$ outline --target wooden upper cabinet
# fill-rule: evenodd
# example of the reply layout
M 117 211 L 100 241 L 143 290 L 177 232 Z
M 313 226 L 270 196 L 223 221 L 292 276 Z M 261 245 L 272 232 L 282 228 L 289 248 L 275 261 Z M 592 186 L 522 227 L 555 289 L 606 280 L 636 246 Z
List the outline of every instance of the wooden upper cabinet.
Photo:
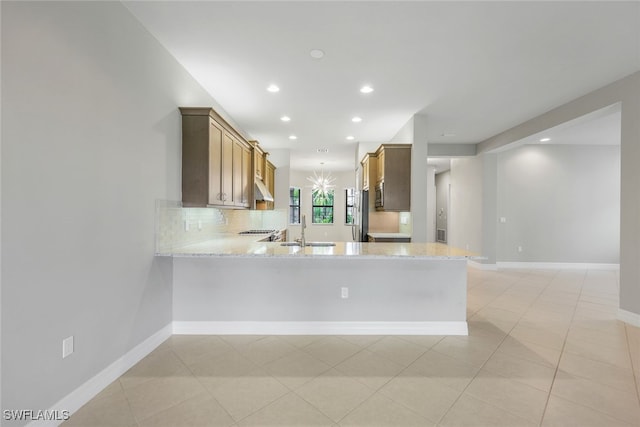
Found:
M 265 170 L 265 177 L 264 181 L 270 193 L 275 197 L 275 166 L 271 162 L 267 160 Z M 267 202 L 267 209 L 274 210 L 274 202 Z
M 252 167 L 251 156 L 252 153 L 250 149 L 242 146 L 242 207 L 251 207 L 251 203 L 253 194 L 254 172 Z
M 411 144 L 383 144 L 377 151 L 377 170 L 378 183 L 384 183 L 384 206 L 375 210 L 394 211 L 410 211 L 411 181 Z
M 385 153 L 384 149 L 378 151 L 377 158 L 377 183 L 384 181 L 385 171 Z
M 223 164 L 223 146 L 224 130 L 214 121 L 210 119 L 209 124 L 209 162 L 207 166 L 207 170 L 201 172 L 209 175 L 209 180 L 206 203 L 198 203 L 199 199 L 198 188 L 190 187 L 188 183 L 183 179 L 182 188 L 184 206 L 200 206 L 223 203 L 223 196 L 222 192 L 223 184 L 223 173 L 220 166 Z M 185 173 L 190 173 L 189 168 L 189 164 L 185 165 L 184 140 L 183 135 L 183 178 Z M 190 143 L 194 144 L 197 142 L 191 141 Z
M 365 155 L 365 158 L 361 161 L 362 169 L 361 167 L 362 173 L 362 181 L 361 179 L 362 185 L 362 190 L 368 190 L 369 188 L 369 169 L 370 159 L 368 155 Z
M 211 108 L 180 108 L 182 115 L 183 138 L 182 143 L 182 202 L 185 207 L 217 206 L 222 207 L 249 207 L 251 194 L 245 187 L 250 180 L 243 175 L 245 162 L 250 164 L 251 146 Z M 249 166 L 245 170 L 250 173 Z
M 255 146 L 254 147 L 254 155 L 255 173 L 255 177 L 258 179 L 263 179 L 264 177 L 264 155 L 261 149 Z
M 369 190 L 370 186 L 372 182 L 376 182 L 377 176 L 377 158 L 376 153 L 366 153 L 361 162 L 362 176 L 362 183 L 361 190 Z
M 242 167 L 243 163 L 242 152 L 243 152 L 242 145 L 239 141 L 233 141 L 233 182 L 232 180 L 233 187 L 233 202 L 234 206 L 238 206 L 243 207 L 244 203 L 243 190 L 244 192 L 243 183 L 243 172 Z

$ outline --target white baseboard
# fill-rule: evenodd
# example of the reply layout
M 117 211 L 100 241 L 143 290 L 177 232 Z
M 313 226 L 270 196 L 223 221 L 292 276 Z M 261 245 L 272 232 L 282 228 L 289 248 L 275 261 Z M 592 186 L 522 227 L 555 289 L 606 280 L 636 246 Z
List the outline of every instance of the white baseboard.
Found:
M 470 260 L 468 260 L 468 266 L 472 267 L 476 269 L 487 271 L 496 271 L 498 268 L 496 264 L 486 264 L 480 263 L 476 261 Z
M 439 321 L 395 322 L 347 322 L 299 321 L 219 321 L 173 321 L 173 334 L 194 335 L 200 334 L 211 335 L 241 335 L 245 334 L 258 335 L 468 335 L 467 321 Z
M 628 310 L 620 309 L 619 307 L 618 312 L 618 319 L 624 322 L 636 327 L 640 327 L 640 314 L 627 311 Z
M 535 269 L 558 270 L 580 269 L 585 270 L 619 270 L 619 264 L 593 263 L 567 263 L 545 262 L 496 262 L 497 269 Z
M 50 410 L 52 412 L 56 410 L 68 410 L 71 415 L 75 412 L 105 388 L 160 345 L 163 342 L 172 335 L 172 324 L 170 323 L 141 343 L 136 346 L 103 370 L 56 403 Z M 44 421 L 31 421 L 26 427 L 56 427 L 64 421 L 50 420 Z

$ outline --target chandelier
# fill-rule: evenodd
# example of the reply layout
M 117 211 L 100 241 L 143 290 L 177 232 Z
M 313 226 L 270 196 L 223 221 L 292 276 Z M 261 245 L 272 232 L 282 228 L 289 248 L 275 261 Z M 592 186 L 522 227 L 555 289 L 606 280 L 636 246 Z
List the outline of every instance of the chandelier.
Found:
M 312 183 L 312 190 L 315 192 L 320 192 L 324 196 L 326 196 L 330 189 L 334 188 L 333 182 L 335 181 L 335 177 L 331 177 L 330 171 L 325 177 L 323 168 L 324 162 L 321 162 L 321 172 L 319 176 L 315 170 L 314 175 L 306 178 Z

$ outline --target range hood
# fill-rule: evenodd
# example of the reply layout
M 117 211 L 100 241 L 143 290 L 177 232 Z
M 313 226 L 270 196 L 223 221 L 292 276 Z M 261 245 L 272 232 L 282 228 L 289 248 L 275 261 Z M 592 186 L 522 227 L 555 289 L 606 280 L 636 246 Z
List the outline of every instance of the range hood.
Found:
M 255 199 L 261 201 L 267 201 L 272 202 L 275 200 L 265 184 L 261 179 L 255 178 Z

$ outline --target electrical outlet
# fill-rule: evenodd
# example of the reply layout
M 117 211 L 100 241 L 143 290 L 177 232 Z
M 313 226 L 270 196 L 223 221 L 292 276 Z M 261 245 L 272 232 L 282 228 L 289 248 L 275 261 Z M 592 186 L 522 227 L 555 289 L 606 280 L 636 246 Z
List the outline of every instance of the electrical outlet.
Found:
M 522 246 L 518 246 L 517 249 L 517 251 L 521 253 L 522 251 L 523 253 L 523 249 Z
M 198 220 L 198 230 L 202 230 L 202 221 L 200 220 Z
M 466 250 L 469 250 L 470 246 L 467 242 L 466 246 Z
M 342 287 L 341 290 L 341 298 L 344 299 L 348 299 L 349 295 L 349 292 L 348 287 Z
M 62 343 L 62 357 L 65 358 L 72 354 L 74 351 L 74 338 L 75 337 L 71 336 L 69 337 L 64 339 Z
M 186 221 L 185 219 L 184 224 L 185 231 L 189 231 L 189 223 L 187 219 Z
M 506 223 L 507 221 L 506 217 L 500 217 L 499 221 L 501 222 L 499 223 Z

